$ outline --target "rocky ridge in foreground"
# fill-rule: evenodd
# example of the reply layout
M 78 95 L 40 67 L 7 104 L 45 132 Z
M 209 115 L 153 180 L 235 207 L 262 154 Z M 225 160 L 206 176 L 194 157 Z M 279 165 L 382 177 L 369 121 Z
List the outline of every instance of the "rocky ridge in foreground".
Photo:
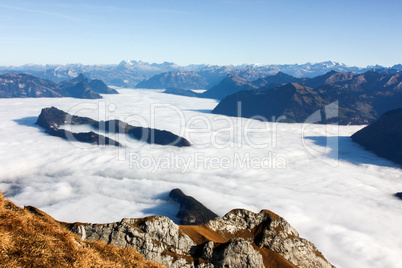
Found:
M 125 218 L 118 222 L 106 224 L 75 223 L 69 225 L 70 230 L 79 235 L 81 239 L 92 241 L 102 241 L 123 248 L 133 245 L 146 259 L 159 262 L 168 267 L 307 267 L 333 267 L 323 256 L 312 243 L 300 237 L 297 231 L 287 221 L 270 211 L 266 210 L 256 213 L 242 209 L 237 209 L 227 213 L 224 217 L 211 220 L 200 226 L 183 226 L 177 225 L 167 217 L 161 216 L 156 216 L 138 219 Z
M 31 206 L 19 208 L 0 194 L 0 263 L 8 267 L 130 267 L 162 267 L 158 262 L 168 267 L 242 267 L 333 267 L 323 256 L 312 243 L 300 237 L 296 230 L 282 218 L 270 211 L 266 210 L 256 213 L 242 209 L 234 209 L 221 218 L 217 217 L 201 225 L 178 225 L 165 216 L 154 216 L 137 219 L 123 219 L 119 222 L 104 224 L 58 222 L 44 212 Z
M 90 241 L 102 241 L 123 248 L 132 246 L 146 258 L 163 264 L 168 267 L 254 267 L 333 267 L 311 242 L 299 236 L 298 232 L 285 220 L 271 211 L 266 210 L 256 213 L 242 209 L 234 209 L 221 218 L 217 217 L 207 221 L 202 225 L 178 225 L 168 218 L 163 216 L 155 216 L 137 219 L 125 218 L 118 222 L 103 224 L 79 223 L 68 224 L 67 227 L 83 239 Z M 193 202 L 193 198 L 188 199 L 179 189 L 175 189 L 173 196 L 177 195 Z M 183 202 L 175 198 L 179 202 Z

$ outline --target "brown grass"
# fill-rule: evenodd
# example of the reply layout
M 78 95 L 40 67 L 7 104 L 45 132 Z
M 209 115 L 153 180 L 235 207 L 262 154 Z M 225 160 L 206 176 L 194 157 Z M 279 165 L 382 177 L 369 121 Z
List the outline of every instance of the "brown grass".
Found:
M 4 198 L 0 192 L 0 266 L 3 267 L 139 267 L 143 268 L 148 267 L 163 267 L 162 265 L 145 260 L 141 255 L 132 248 L 128 248 L 120 249 L 112 245 L 107 245 L 102 242 L 89 242 L 81 240 L 52 218 L 43 212 L 29 208 L 21 208 Z
M 181 225 L 180 227 L 180 231 L 185 234 L 187 235 L 198 245 L 205 243 L 209 241 L 213 241 L 215 243 L 225 243 L 229 240 L 216 232 L 215 232 L 204 226 Z

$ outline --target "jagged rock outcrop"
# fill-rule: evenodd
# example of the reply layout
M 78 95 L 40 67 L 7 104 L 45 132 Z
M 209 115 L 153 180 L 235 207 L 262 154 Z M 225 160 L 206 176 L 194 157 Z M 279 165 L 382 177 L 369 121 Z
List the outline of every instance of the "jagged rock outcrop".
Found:
M 108 224 L 75 224 L 70 228 L 73 232 L 78 234 L 82 238 L 90 241 L 97 240 L 105 241 L 106 243 L 116 245 L 120 247 L 133 246 L 147 259 L 159 262 L 170 267 L 192 267 L 187 264 L 186 258 L 191 256 L 188 253 L 196 243 L 186 235 L 179 231 L 179 226 L 173 223 L 169 218 L 161 216 L 156 216 L 143 219 L 124 219 L 119 222 Z
M 275 215 L 271 217 L 272 221 L 268 229 L 264 230 L 261 240 L 257 242 L 257 246 L 267 248 L 278 253 L 283 257 L 299 267 L 331 267 L 321 254 L 317 249 L 314 244 L 302 238 L 300 238 L 298 232 L 287 222 L 282 218 Z
M 202 257 L 207 261 L 211 263 L 216 267 L 233 267 L 239 268 L 248 267 L 259 268 L 263 268 L 264 266 L 262 255 L 257 251 L 259 250 L 254 249 L 252 243 L 241 238 L 231 238 L 228 242 L 221 245 L 215 248 L 213 241 L 208 242 L 204 248 L 202 253 Z
M 390 160 L 401 165 L 402 165 L 402 108 L 387 112 L 382 115 L 379 120 L 355 133 L 351 136 L 352 140 L 367 149 L 375 153 L 379 156 Z
M 178 213 L 176 216 L 181 219 L 180 224 L 185 225 L 203 225 L 206 221 L 211 220 L 219 216 L 217 215 L 207 208 L 201 203 L 194 198 L 190 196 L 185 195 L 180 189 L 174 189 L 170 192 L 169 197 L 180 204 L 180 208 Z
M 142 219 L 123 219 L 122 221 L 108 224 L 93 224 L 75 223 L 69 225 L 70 230 L 83 238 L 91 241 L 98 240 L 121 247 L 132 246 L 148 259 L 160 262 L 168 267 L 282 267 L 333 267 L 322 255 L 312 243 L 300 237 L 295 229 L 288 224 L 284 219 L 269 211 L 264 210 L 259 213 L 254 213 L 246 210 L 238 209 L 227 213 L 224 217 L 211 220 L 200 226 L 180 226 L 173 223 L 169 218 L 161 216 L 150 217 Z
M 89 125 L 96 129 L 107 132 L 114 133 L 122 133 L 127 134 L 136 139 L 150 144 L 169 145 L 180 147 L 191 146 L 189 141 L 168 131 L 149 128 L 138 127 L 132 126 L 119 120 L 100 121 L 99 122 L 90 118 L 71 115 L 54 107 L 42 109 L 41 113 L 38 118 L 36 124 L 44 128 L 48 134 L 70 140 L 101 145 L 107 145 L 122 146 L 121 144 L 114 140 L 94 132 L 74 133 L 64 129 L 60 129 L 60 126 L 65 124 L 76 125 Z

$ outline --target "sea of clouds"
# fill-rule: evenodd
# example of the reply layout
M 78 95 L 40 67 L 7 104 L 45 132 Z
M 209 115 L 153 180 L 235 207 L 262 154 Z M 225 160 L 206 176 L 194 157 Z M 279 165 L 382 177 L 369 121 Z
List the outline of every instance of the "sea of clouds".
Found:
M 0 99 L 0 190 L 11 200 L 20 205 L 33 205 L 45 211 L 58 220 L 105 223 L 119 220 L 125 217 L 142 217 L 152 215 L 165 215 L 174 218 L 179 206 L 168 199 L 169 191 L 177 187 L 197 199 L 217 214 L 222 215 L 235 208 L 244 208 L 257 212 L 263 209 L 269 209 L 283 217 L 300 232 L 301 236 L 313 242 L 329 261 L 339 267 L 398 267 L 402 261 L 402 202 L 392 195 L 402 189 L 402 172 L 399 167 L 366 151 L 351 141 L 350 136 L 364 126 L 349 126 L 273 123 L 210 114 L 218 102 L 214 100 L 193 98 L 164 94 L 157 90 L 120 89 L 120 95 L 105 95 L 103 100 L 83 100 L 68 98 L 15 99 Z M 99 120 L 119 119 L 135 125 L 149 126 L 170 131 L 187 138 L 194 146 L 182 148 L 146 144 L 122 135 L 108 135 L 127 146 L 123 147 L 99 146 L 67 141 L 47 135 L 44 130 L 34 124 L 42 108 L 54 106 L 72 114 L 90 117 Z M 63 127 L 76 132 L 91 130 L 88 126 L 67 126 Z

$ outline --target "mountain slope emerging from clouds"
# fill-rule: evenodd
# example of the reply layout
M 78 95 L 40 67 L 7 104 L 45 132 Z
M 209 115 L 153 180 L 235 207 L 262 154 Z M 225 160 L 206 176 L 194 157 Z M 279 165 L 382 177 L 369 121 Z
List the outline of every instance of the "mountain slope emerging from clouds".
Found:
M 352 124 L 365 124 L 372 123 L 386 111 L 402 107 L 402 76 L 398 73 L 384 73 L 369 71 L 363 74 L 347 73 L 342 73 L 331 71 L 324 75 L 309 79 L 307 78 L 302 79 L 297 83 L 282 85 L 272 88 L 275 84 L 269 84 L 269 78 L 266 79 L 267 84 L 255 90 L 244 90 L 228 96 L 221 101 L 213 111 L 213 113 L 232 116 L 251 117 L 260 116 L 271 122 L 271 118 L 277 118 L 285 115 L 288 121 L 302 123 L 306 121 L 313 113 L 318 112 L 317 119 L 313 123 L 338 123 L 343 125 Z M 326 107 L 331 104 L 336 106 L 332 114 L 326 114 Z M 264 82 L 260 80 L 260 84 Z
M 256 213 L 241 209 L 236 209 L 227 213 L 224 217 L 211 220 L 200 226 L 194 225 L 177 225 L 167 217 L 157 216 L 138 219 L 125 218 L 118 222 L 103 224 L 85 224 L 79 223 L 71 224 L 69 228 L 81 237 L 91 241 L 99 240 L 122 247 L 135 246 L 148 259 L 157 261 L 169 267 L 247 267 L 251 268 L 276 267 L 300 267 L 305 268 L 316 267 L 329 268 L 333 267 L 311 242 L 299 237 L 298 232 L 285 220 L 271 211 L 266 210 Z
M 365 148 L 375 153 L 379 156 L 390 160 L 402 165 L 402 109 L 397 109 L 384 113 L 379 120 L 364 128 L 352 135 L 352 140 L 363 146 Z
M 142 81 L 136 85 L 136 88 L 163 89 L 170 88 L 193 89 L 203 89 L 207 87 L 208 83 L 205 78 L 194 72 L 185 72 L 171 71 L 173 72 L 168 72 L 157 75 L 147 80 Z
M 213 87 L 201 94 L 200 95 L 200 96 L 205 98 L 222 99 L 229 95 L 230 95 L 243 90 L 247 90 L 256 89 L 257 87 L 247 80 L 242 78 L 237 75 L 233 75 L 229 74 L 219 84 Z
M 0 76 L 0 98 L 28 98 L 51 97 L 69 97 L 87 99 L 99 99 L 103 97 L 100 94 L 119 94 L 116 90 L 110 88 L 100 80 L 90 80 L 82 74 L 75 78 L 65 81 L 61 83 L 57 83 L 46 80 L 27 74 L 7 74 Z

